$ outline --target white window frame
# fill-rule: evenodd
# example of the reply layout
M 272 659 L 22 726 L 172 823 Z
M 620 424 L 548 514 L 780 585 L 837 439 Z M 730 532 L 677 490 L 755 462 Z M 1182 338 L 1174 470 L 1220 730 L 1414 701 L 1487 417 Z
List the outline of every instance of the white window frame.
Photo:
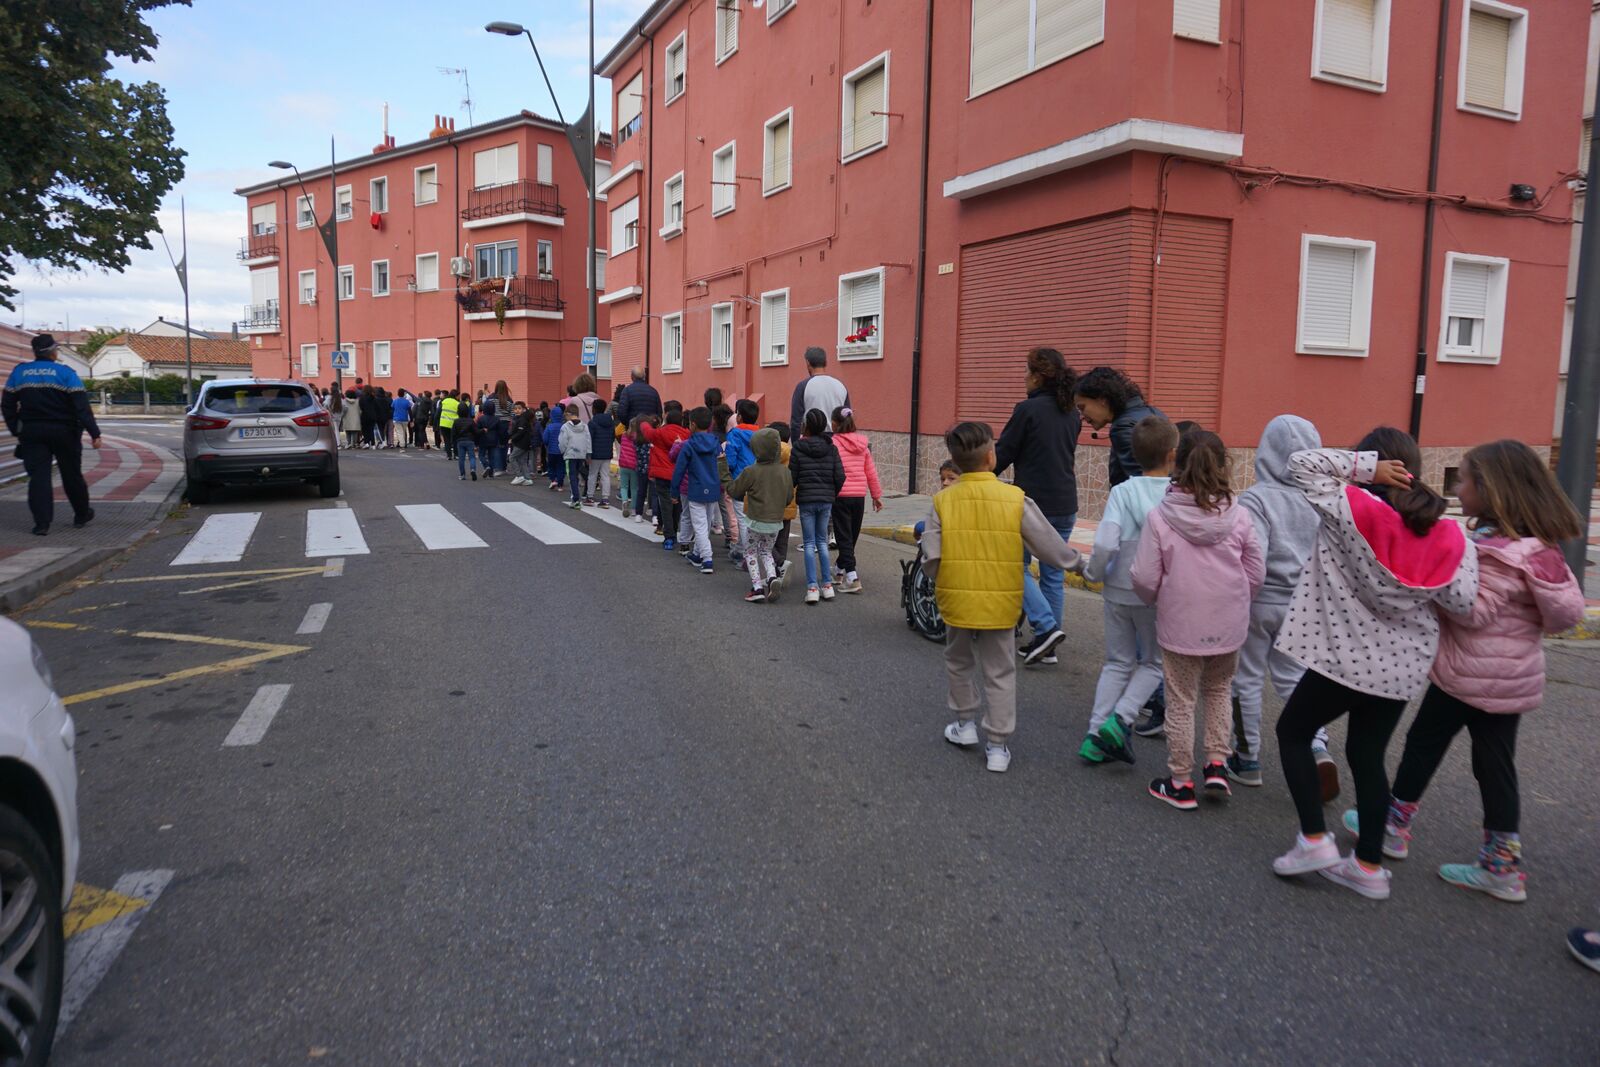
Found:
M 769 26 L 796 6 L 797 0 L 768 0 L 766 22 Z
M 505 240 L 496 242 L 481 242 L 473 247 L 472 264 L 474 275 L 478 280 L 507 277 L 508 273 L 501 271 L 501 251 L 506 248 L 514 252 L 517 260 L 516 266 L 520 271 L 520 249 L 518 240 Z M 480 269 L 480 258 L 486 251 L 490 253 L 494 269 L 490 274 L 483 274 Z M 508 275 L 515 275 L 518 271 L 511 271 Z
M 687 84 L 687 53 L 686 30 L 679 33 L 668 45 L 665 52 L 666 90 L 664 106 L 669 106 L 686 92 Z M 672 54 L 678 53 L 681 66 L 682 87 L 673 93 L 672 78 Z
M 1498 364 L 1502 358 L 1510 261 L 1506 258 L 1447 252 L 1440 304 L 1439 362 Z M 1488 298 L 1481 342 L 1477 351 L 1448 344 L 1451 288 L 1455 267 L 1459 264 L 1475 264 L 1489 267 L 1491 271 Z
M 296 229 L 305 229 L 316 226 L 315 194 L 297 195 L 295 199 Z
M 715 66 L 719 66 L 738 52 L 739 47 L 740 25 L 742 10 L 739 0 L 713 0 Z M 734 27 L 732 47 L 727 47 L 722 28 L 723 23 L 721 13 L 722 8 L 731 8 L 734 12 L 732 23 Z
M 681 171 L 666 180 L 663 184 L 663 204 L 662 211 L 663 225 L 657 234 L 663 239 L 669 239 L 682 233 L 684 228 L 684 193 L 685 173 Z M 675 187 L 678 209 L 678 218 L 674 221 L 672 214 L 673 191 Z
M 968 66 L 968 101 L 1022 79 L 1050 66 L 1102 44 L 1105 39 L 1105 14 L 1106 0 L 1100 0 L 1100 27 L 1097 35 L 1077 48 L 1062 55 L 1039 62 L 1035 53 L 1035 41 L 1037 26 L 1037 0 L 1033 0 L 1030 6 L 1028 21 L 1029 42 L 1028 47 L 1028 65 L 1021 73 L 975 93 L 972 88 L 972 43 L 976 38 L 977 5 L 973 3 L 969 23 Z M 885 101 L 887 106 L 888 92 L 886 75 Z
M 372 341 L 371 346 L 371 372 L 373 377 L 391 377 L 393 369 L 392 362 L 392 343 L 388 341 Z M 379 354 L 381 349 L 383 353 L 381 360 Z
M 1296 354 L 1327 355 L 1365 359 L 1370 355 L 1371 333 L 1376 252 L 1377 242 L 1368 240 L 1302 233 L 1300 256 L 1299 286 L 1297 292 Z M 1353 301 L 1351 326 L 1352 344 L 1345 347 L 1307 344 L 1304 339 L 1307 264 L 1310 250 L 1313 245 L 1355 249 L 1362 253 L 1357 260 L 1358 272 L 1353 289 Z
M 590 287 L 599 292 L 604 292 L 606 285 L 606 266 L 609 256 L 606 249 L 590 249 L 591 254 L 588 268 L 586 272 L 586 287 Z M 594 270 L 598 266 L 598 271 Z
M 595 166 L 594 185 L 596 189 L 605 187 L 612 174 L 612 165 L 610 161 L 596 159 Z M 594 195 L 593 199 L 603 203 L 607 201 L 607 194 L 602 192 Z
M 840 275 L 838 279 L 838 292 L 837 355 L 840 360 L 855 359 L 883 359 L 886 315 L 886 268 L 881 266 Z M 873 275 L 877 275 L 879 286 L 879 308 L 877 330 L 873 342 L 847 343 L 842 339 L 851 331 L 847 328 L 848 313 L 847 286 L 850 281 Z
M 768 119 L 763 128 L 763 168 L 762 175 L 763 197 L 770 196 L 788 189 L 792 186 L 793 171 L 794 141 L 793 107 L 790 107 Z M 784 178 L 781 183 L 767 184 L 772 172 L 772 154 L 773 130 L 779 123 L 788 123 L 789 147 Z
M 534 178 L 535 184 L 546 185 L 555 185 L 554 172 L 555 167 L 554 158 L 554 146 L 544 143 L 535 143 L 535 171 Z
M 712 304 L 710 318 L 711 325 L 708 363 L 712 369 L 731 369 L 734 365 L 735 331 L 733 304 L 729 302 Z M 726 351 L 719 353 L 720 334 L 725 332 L 727 342 Z
M 1508 121 L 1520 121 L 1525 88 L 1529 10 L 1496 0 L 1467 0 L 1463 5 L 1458 63 L 1458 110 Z M 1508 47 L 1506 81 L 1506 109 L 1495 109 L 1467 102 L 1467 61 L 1471 15 L 1476 9 L 1511 21 Z
M 317 343 L 300 344 L 301 378 L 307 380 L 316 377 L 320 372 L 320 361 Z M 309 352 L 309 362 L 307 358 Z
M 736 141 L 731 141 L 712 152 L 711 189 L 712 217 L 717 217 L 736 210 L 738 185 Z M 728 158 L 728 173 L 731 180 L 728 184 L 720 184 L 717 175 L 717 160 L 725 154 Z M 719 199 L 724 199 L 724 203 L 718 206 Z
M 419 377 L 440 377 L 442 370 L 442 362 L 440 358 L 440 341 L 436 338 L 419 338 L 417 342 L 417 372 Z M 428 372 L 424 357 L 425 346 L 431 345 L 434 358 L 432 362 L 433 370 Z
M 301 270 L 297 274 L 297 299 L 299 304 L 309 306 L 315 304 L 317 296 L 316 270 Z M 308 277 L 311 283 L 308 298 L 308 291 L 305 284 Z
M 337 299 L 341 301 L 350 301 L 355 299 L 356 288 L 355 284 L 354 265 L 339 265 L 336 274 L 336 289 Z
M 354 202 L 353 187 L 349 185 L 336 187 L 335 194 L 335 212 L 336 220 L 340 222 L 351 220 L 354 216 Z
M 638 195 L 614 207 L 608 215 L 613 245 L 610 250 L 610 256 L 614 257 L 637 248 L 639 243 L 638 234 L 639 224 Z M 626 211 L 630 204 L 633 205 L 634 217 L 631 227 L 627 224 L 623 225 L 620 231 L 622 241 L 627 242 L 629 233 L 632 233 L 632 243 L 625 243 L 619 248 L 615 243 L 618 238 L 618 228 L 612 220 L 615 216 Z
M 516 183 L 522 177 L 520 145 L 515 141 L 478 150 L 473 153 L 472 161 L 474 189 L 497 188 Z M 483 183 L 479 183 L 479 159 L 486 155 L 492 155 L 494 166 L 493 180 Z M 512 165 L 510 169 L 511 177 L 507 177 L 502 168 L 502 161 L 508 150 Z
M 369 179 L 369 206 L 374 213 L 381 214 L 387 214 L 389 209 L 388 180 L 386 176 Z M 378 206 L 381 199 L 382 207 Z
M 389 259 L 371 261 L 372 275 L 371 294 L 374 298 L 390 296 L 392 287 L 392 274 Z M 383 271 L 382 288 L 379 287 L 378 269 L 381 264 Z
M 437 291 L 439 286 L 440 270 L 440 255 L 436 252 L 417 254 L 415 258 L 415 272 L 414 277 L 415 291 L 422 292 L 428 292 Z M 423 285 L 423 272 L 421 268 L 424 260 L 432 259 L 434 266 L 434 285 L 428 288 Z
M 883 107 L 886 112 L 889 108 L 890 94 L 890 51 L 884 51 L 846 74 L 842 79 L 841 130 L 840 147 L 842 163 L 848 163 L 889 146 L 889 128 L 888 115 L 883 116 L 881 140 L 869 146 L 848 150 L 845 131 L 853 131 L 852 115 L 854 111 L 855 85 L 862 77 L 881 65 L 883 70 Z M 791 156 L 793 149 L 793 142 L 791 134 Z
M 1391 13 L 1392 0 L 1374 0 L 1374 27 L 1372 65 L 1375 79 L 1370 81 L 1321 69 L 1323 22 L 1325 0 L 1316 0 L 1311 66 L 1311 78 L 1318 80 L 1375 93 L 1386 93 L 1389 55 Z
M 763 292 L 760 296 L 761 322 L 760 354 L 759 361 L 761 366 L 784 366 L 788 364 L 788 329 L 790 288 L 785 288 Z M 784 350 L 781 355 L 774 355 L 771 334 L 771 311 L 773 300 L 782 296 L 785 327 L 785 337 Z
M 435 163 L 414 168 L 413 178 L 414 205 L 419 206 L 436 203 L 439 199 L 439 180 L 438 167 Z M 431 174 L 429 178 L 425 179 L 425 174 Z
M 681 373 L 683 369 L 683 347 L 682 312 L 662 316 L 661 373 Z M 669 341 L 675 335 L 675 358 L 673 362 L 668 362 Z
M 555 266 L 553 241 L 546 239 L 536 239 L 535 258 L 536 276 L 541 279 L 548 280 L 555 278 Z

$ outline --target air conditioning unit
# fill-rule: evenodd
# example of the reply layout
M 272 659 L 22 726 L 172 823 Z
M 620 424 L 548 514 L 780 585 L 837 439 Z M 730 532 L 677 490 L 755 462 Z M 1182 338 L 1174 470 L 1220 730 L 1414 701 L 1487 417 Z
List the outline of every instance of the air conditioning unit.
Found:
M 468 258 L 463 256 L 457 256 L 451 258 L 450 265 L 450 271 L 452 276 L 462 278 L 470 277 L 471 273 L 471 264 Z

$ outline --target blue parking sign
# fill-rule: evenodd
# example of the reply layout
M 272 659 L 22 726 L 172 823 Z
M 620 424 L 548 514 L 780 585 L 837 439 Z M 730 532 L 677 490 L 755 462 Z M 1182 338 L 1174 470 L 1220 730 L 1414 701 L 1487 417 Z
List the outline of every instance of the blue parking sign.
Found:
M 585 336 L 582 342 L 581 365 L 588 367 L 597 366 L 598 345 L 599 338 L 591 336 Z

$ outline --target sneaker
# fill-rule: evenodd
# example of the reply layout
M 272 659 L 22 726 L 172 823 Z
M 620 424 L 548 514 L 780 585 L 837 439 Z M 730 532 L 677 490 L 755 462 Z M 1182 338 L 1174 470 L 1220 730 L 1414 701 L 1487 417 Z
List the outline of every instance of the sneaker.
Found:
M 1133 752 L 1129 743 L 1130 739 L 1126 726 L 1115 716 L 1111 716 L 1090 739 L 1102 755 L 1109 759 L 1132 764 L 1136 762 Z
M 1582 928 L 1572 928 L 1567 935 L 1567 944 L 1570 952 L 1578 962 L 1591 969 L 1600 972 L 1600 931 L 1590 930 Z
M 625 520 L 629 519 L 633 517 L 630 505 L 624 504 L 622 507 L 622 518 Z
M 1231 789 L 1224 764 L 1220 762 L 1207 763 L 1202 769 L 1203 785 L 1205 790 L 1227 796 L 1231 796 Z
M 764 603 L 767 599 L 766 593 L 760 589 L 753 589 L 745 595 L 744 600 L 747 603 Z
M 458 477 L 459 480 L 466 480 L 466 475 L 464 474 L 459 474 Z
M 679 546 L 678 550 L 680 554 L 685 556 L 690 555 L 693 551 L 693 547 L 691 542 L 685 542 Z
M 575 510 L 581 510 L 582 505 L 580 501 L 575 500 L 569 502 L 568 506 Z
M 835 599 L 835 589 L 833 585 L 829 584 L 821 587 L 821 598 L 825 601 L 831 601 Z
M 1055 653 L 1048 653 L 1040 658 L 1037 662 L 1041 665 L 1057 665 L 1059 661 Z
M 948 724 L 944 730 L 945 739 L 951 743 L 959 746 L 968 747 L 977 745 L 980 739 L 976 722 L 956 720 Z
M 600 500 L 597 505 L 598 508 L 603 509 L 610 509 L 611 506 L 608 501 L 604 500 Z
M 1333 865 L 1319 869 L 1319 873 L 1325 878 L 1349 889 L 1368 899 L 1383 900 L 1389 898 L 1391 873 L 1382 867 L 1375 871 L 1369 871 L 1360 865 L 1353 853 Z
M 1151 713 L 1145 721 L 1134 728 L 1134 733 L 1141 737 L 1154 738 L 1164 736 L 1165 707 L 1163 703 L 1151 709 Z
M 1234 781 L 1246 786 L 1259 787 L 1263 784 L 1263 780 L 1259 761 L 1244 758 L 1236 753 L 1228 757 L 1225 767 L 1226 775 Z
M 1293 848 L 1273 861 L 1274 872 L 1280 876 L 1287 877 L 1309 873 L 1331 867 L 1341 862 L 1341 857 L 1336 843 L 1331 835 L 1324 833 L 1318 841 L 1311 841 L 1302 834 L 1297 834 Z
M 1446 864 L 1439 868 L 1440 877 L 1450 884 L 1483 892 L 1497 899 L 1509 902 L 1525 902 L 1527 898 L 1524 873 L 1519 870 L 1504 874 L 1496 874 L 1476 864 Z
M 1151 796 L 1181 810 L 1195 810 L 1198 806 L 1192 782 L 1180 785 L 1168 777 L 1153 780 L 1147 790 Z
M 1096 735 L 1091 734 L 1086 736 L 1078 752 L 1079 757 L 1091 765 L 1106 763 L 1109 759 L 1100 746 L 1099 739 Z
M 583 505 L 592 507 L 596 506 L 596 500 L 593 498 L 588 496 L 584 496 L 581 501 Z
M 736 548 L 730 547 L 728 550 L 729 561 L 735 566 L 744 566 L 744 555 Z
M 1313 755 L 1316 760 L 1323 804 L 1329 804 L 1341 794 L 1340 778 L 1337 766 L 1325 748 L 1314 748 Z
M 647 521 L 644 515 L 635 513 L 632 520 L 636 523 L 642 524 Z
M 1057 627 L 1050 630 L 1036 634 L 1027 645 L 1019 647 L 1017 651 L 1022 658 L 1025 665 L 1031 665 L 1054 653 L 1055 648 L 1064 640 L 1066 635 Z
M 708 575 L 715 573 L 713 563 L 708 557 L 704 562 L 701 568 L 701 573 Z
M 49 529 L 49 524 L 35 524 L 32 529 L 32 534 L 36 536 L 47 536 Z
M 1409 829 L 1401 830 L 1390 824 L 1386 824 L 1382 851 L 1384 856 L 1394 860 L 1405 860 L 1408 856 L 1411 833 Z M 1358 837 L 1360 833 L 1358 812 L 1353 808 L 1345 812 L 1342 821 L 1345 828 L 1349 833 Z
M 688 564 L 693 568 L 699 568 L 703 566 L 706 561 L 700 557 L 691 549 L 685 554 Z
M 778 600 L 782 590 L 783 584 L 781 577 L 774 577 L 766 583 L 765 591 L 767 599 L 774 602 Z
M 999 745 L 991 743 L 985 743 L 986 766 L 989 771 L 1003 774 L 1009 767 L 1011 760 L 1011 755 L 1008 748 L 1004 745 Z
M 818 588 L 814 585 L 808 587 L 804 597 L 804 603 L 808 605 L 814 605 L 818 603 L 820 598 Z
M 842 583 L 837 586 L 838 592 L 848 594 L 856 594 L 862 592 L 862 585 L 859 579 L 850 579 L 847 577 Z
M 476 470 L 470 471 L 471 481 L 478 481 L 478 474 Z
M 788 574 L 791 561 L 785 559 L 778 565 L 778 576 L 780 580 L 786 580 Z
M 512 478 L 510 485 L 517 486 L 523 484 L 523 480 L 521 476 L 517 476 Z
M 672 551 L 676 546 L 673 538 L 668 537 L 663 541 L 662 548 L 666 551 Z

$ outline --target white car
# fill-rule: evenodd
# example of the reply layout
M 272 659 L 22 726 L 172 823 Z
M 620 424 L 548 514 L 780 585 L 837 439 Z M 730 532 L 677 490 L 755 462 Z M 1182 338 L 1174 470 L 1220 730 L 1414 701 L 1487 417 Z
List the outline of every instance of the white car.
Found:
M 25 629 L 8 619 L 0 618 L 0 729 L 0 1063 L 36 1065 L 48 1060 L 61 1004 L 63 977 L 63 914 L 73 890 L 80 851 L 76 803 L 75 724 L 55 692 L 48 663 Z

